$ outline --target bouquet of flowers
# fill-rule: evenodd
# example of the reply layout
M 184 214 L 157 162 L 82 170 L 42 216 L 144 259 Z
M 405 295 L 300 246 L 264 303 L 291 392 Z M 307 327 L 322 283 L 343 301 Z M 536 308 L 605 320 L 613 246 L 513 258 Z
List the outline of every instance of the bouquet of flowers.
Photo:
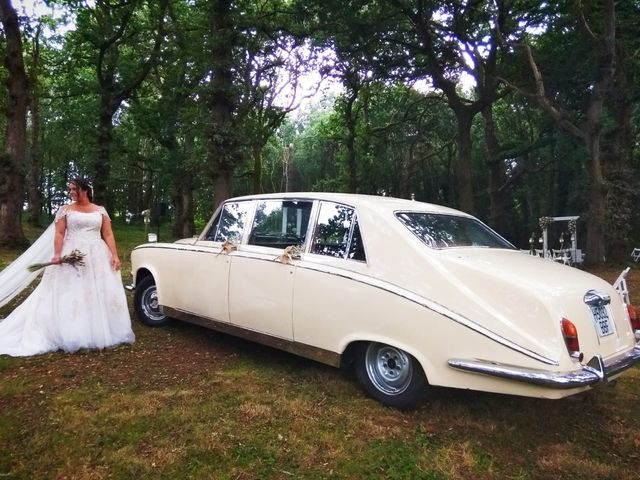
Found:
M 64 256 L 57 262 L 49 262 L 32 264 L 28 268 L 29 272 L 34 272 L 40 269 L 51 265 L 62 264 L 68 264 L 76 268 L 84 265 L 83 259 L 86 255 L 79 250 L 75 249 L 68 254 Z
M 291 245 L 284 249 L 282 254 L 275 258 L 274 260 L 287 264 L 296 259 L 300 259 L 304 249 L 303 245 Z

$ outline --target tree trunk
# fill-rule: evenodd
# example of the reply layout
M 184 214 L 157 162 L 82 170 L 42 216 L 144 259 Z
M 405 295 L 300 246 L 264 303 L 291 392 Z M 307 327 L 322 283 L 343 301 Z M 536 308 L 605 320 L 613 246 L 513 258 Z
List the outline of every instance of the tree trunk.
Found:
M 628 66 L 632 64 L 628 54 L 624 49 L 619 49 L 620 54 L 617 64 L 615 86 L 612 90 L 613 97 L 609 107 L 611 111 L 609 118 L 615 122 L 615 127 L 604 135 L 603 141 L 608 147 L 602 153 L 602 162 L 605 167 L 604 172 L 607 183 L 607 223 L 606 232 L 608 260 L 617 263 L 623 263 L 628 259 L 630 250 L 635 246 L 630 244 L 632 232 L 637 230 L 640 216 L 636 206 L 640 203 L 640 179 L 632 167 L 634 136 L 633 114 L 634 108 L 633 93 L 629 79 Z
M 252 145 L 254 165 L 253 176 L 253 193 L 256 194 L 262 193 L 262 157 L 263 147 L 256 145 Z
M 492 110 L 492 106 L 490 105 L 482 111 L 484 122 L 486 159 L 485 162 L 489 171 L 489 186 L 488 184 L 490 203 L 489 224 L 497 231 L 504 234 L 505 220 L 505 200 L 502 188 L 505 182 L 504 165 L 499 144 L 496 133 Z
M 414 180 L 417 162 L 416 159 L 416 145 L 419 139 L 419 135 L 416 135 L 411 141 L 407 152 L 402 154 L 402 157 L 400 162 L 399 189 L 399 196 L 402 198 L 413 198 L 415 193 L 414 186 Z
M 233 111 L 236 104 L 234 95 L 232 67 L 233 63 L 233 46 L 235 42 L 231 9 L 231 0 L 215 0 L 211 13 L 211 25 L 212 35 L 216 40 L 212 46 L 211 53 L 212 71 L 207 105 L 210 113 L 211 119 L 207 129 L 207 161 L 214 186 L 214 208 L 231 196 L 231 183 L 233 172 L 239 157 L 236 127 L 233 122 Z
M 29 203 L 28 212 L 28 221 L 30 225 L 37 227 L 41 227 L 41 215 L 44 201 L 41 189 L 42 165 L 41 128 L 39 104 L 38 71 L 40 67 L 40 46 L 39 41 L 41 30 L 41 25 L 38 25 L 34 41 L 34 48 L 31 67 L 30 83 L 31 91 L 29 102 L 29 106 L 31 114 L 31 151 L 29 169 L 29 173 L 27 177 L 27 186 Z
M 175 237 L 182 238 L 193 237 L 195 230 L 193 215 L 193 176 L 191 172 L 184 172 L 180 175 L 175 177 L 175 195 L 173 199 L 174 215 L 174 220 L 173 233 Z
M 285 192 L 289 192 L 294 191 L 294 171 L 293 167 L 294 153 L 294 146 L 291 142 L 284 150 L 284 156 L 283 160 L 284 164 L 284 179 L 285 183 L 284 190 Z
M 232 172 L 229 170 L 219 170 L 217 175 L 214 180 L 214 194 L 213 211 L 215 211 L 219 205 L 227 199 L 231 197 L 231 182 Z
M 345 108 L 345 120 L 347 132 L 345 140 L 345 144 L 347 157 L 347 167 L 349 174 L 348 184 L 350 193 L 358 193 L 357 164 L 357 158 L 355 146 L 356 130 L 356 126 L 357 120 L 354 115 L 353 106 L 357 98 L 358 92 L 358 88 L 352 88 L 350 95 L 348 96 Z
M 144 208 L 144 203 L 142 197 L 142 191 L 144 179 L 141 165 L 137 165 L 131 167 L 131 175 L 127 184 L 127 188 L 126 192 L 127 196 L 126 210 L 135 215 L 140 213 Z
M 585 124 L 579 126 L 571 122 L 570 117 L 567 113 L 556 106 L 554 101 L 547 97 L 541 72 L 536 63 L 530 46 L 524 46 L 533 75 L 536 89 L 536 98 L 539 106 L 555 120 L 559 126 L 584 142 L 588 152 L 587 167 L 590 182 L 589 195 L 589 212 L 587 220 L 586 261 L 586 265 L 601 265 L 605 260 L 605 239 L 607 186 L 603 174 L 603 157 L 601 157 L 601 140 L 603 125 L 603 113 L 605 101 L 611 99 L 617 64 L 616 43 L 616 13 L 614 0 L 604 0 L 603 5 L 604 15 L 601 35 L 596 37 L 588 26 L 582 13 L 577 19 L 585 34 L 585 39 L 592 44 L 597 62 L 594 71 L 594 80 L 590 85 L 591 95 L 587 109 Z
M 600 265 L 606 261 L 605 254 L 605 240 L 604 229 L 606 221 L 606 195 L 607 189 L 603 174 L 600 153 L 600 132 L 593 132 L 588 139 L 588 146 L 590 158 L 589 163 L 590 182 L 589 197 L 589 212 L 587 220 L 586 253 L 586 263 L 590 265 Z
M 173 219 L 174 221 L 172 231 L 173 237 L 182 238 L 183 222 L 184 212 L 183 208 L 182 185 L 183 178 L 182 175 L 175 175 L 173 178 L 173 193 L 172 197 L 173 213 Z
M 155 192 L 155 175 L 153 170 L 144 166 L 145 172 L 143 175 L 143 197 L 142 204 L 143 210 L 152 209 L 154 200 Z
M 24 180 L 24 170 L 26 143 L 26 127 L 27 83 L 23 59 L 23 54 L 21 37 L 17 15 L 9 0 L 0 0 L 0 20 L 3 26 L 6 43 L 6 51 L 5 64 L 8 74 L 7 83 L 9 96 L 6 111 L 7 121 L 6 128 L 5 151 L 0 153 L 0 247 L 21 247 L 28 244 L 21 225 L 21 216 L 23 200 Z
M 616 75 L 615 16 L 615 0 L 606 0 L 605 5 L 606 14 L 604 22 L 605 26 L 602 42 L 604 46 L 601 57 L 597 79 L 594 83 L 592 95 L 587 112 L 587 119 L 584 131 L 584 138 L 589 154 L 588 170 L 590 174 L 590 201 L 587 231 L 586 254 L 586 263 L 592 265 L 599 265 L 605 262 L 605 247 L 606 205 L 607 187 L 604 175 L 601 152 L 601 143 L 603 124 L 603 116 L 605 101 L 612 98 L 611 89 Z
M 110 213 L 112 205 L 111 199 L 108 193 L 108 186 L 110 171 L 110 150 L 112 139 L 112 130 L 113 108 L 111 104 L 111 96 L 109 91 L 103 91 L 101 95 L 98 130 L 98 153 L 92 167 L 93 179 L 94 202 L 104 206 Z
M 176 161 L 180 166 L 179 174 L 175 175 L 176 180 L 174 205 L 175 211 L 174 236 L 184 238 L 193 236 L 195 232 L 193 197 L 193 192 L 194 176 L 192 171 L 184 168 L 185 160 L 191 158 L 193 151 L 194 137 L 193 132 L 189 132 L 184 139 L 184 147 L 182 153 L 182 159 L 178 159 L 176 154 Z
M 98 153 L 92 166 L 94 198 L 96 202 L 106 207 L 108 211 L 112 211 L 113 200 L 109 193 L 111 166 L 110 150 L 113 130 L 113 117 L 124 101 L 130 98 L 146 78 L 157 62 L 164 33 L 164 17 L 167 6 L 167 0 L 156 1 L 158 25 L 153 37 L 153 46 L 144 60 L 139 66 L 127 66 L 138 73 L 130 77 L 127 83 L 123 84 L 123 76 L 118 65 L 119 53 L 121 46 L 127 47 L 127 43 L 142 39 L 145 35 L 137 30 L 139 26 L 131 24 L 140 6 L 140 2 L 122 2 L 119 6 L 109 1 L 99 0 L 95 4 L 98 34 L 100 40 L 96 68 L 96 73 L 100 90 L 100 100 L 98 126 Z M 126 8 L 124 14 L 119 17 L 119 26 L 114 25 L 115 8 Z
M 465 108 L 456 108 L 454 110 L 457 120 L 457 134 L 456 141 L 458 149 L 458 154 L 456 163 L 454 167 L 456 182 L 458 201 L 458 207 L 463 211 L 470 214 L 475 214 L 472 177 L 472 163 L 471 158 L 472 148 L 471 127 L 475 113 Z
M 194 236 L 195 230 L 193 204 L 193 175 L 189 172 L 185 172 L 182 178 L 181 193 L 182 216 L 181 229 L 181 236 L 184 238 Z

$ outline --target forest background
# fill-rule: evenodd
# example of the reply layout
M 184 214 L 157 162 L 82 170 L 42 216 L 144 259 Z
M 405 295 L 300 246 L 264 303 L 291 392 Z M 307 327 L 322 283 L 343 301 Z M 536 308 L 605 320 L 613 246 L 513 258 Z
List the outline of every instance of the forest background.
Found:
M 448 205 L 476 215 L 521 248 L 537 247 L 541 217 L 578 215 L 579 244 L 590 264 L 626 260 L 632 247 L 640 246 L 640 141 L 638 129 L 640 93 L 640 0 L 585 0 L 358 0 L 0 0 L 0 54 L 5 60 L 0 75 L 0 247 L 20 247 L 26 243 L 21 222 L 42 226 L 65 200 L 68 177 L 83 174 L 94 180 L 95 202 L 106 205 L 116 222 L 150 209 L 157 221 L 172 221 L 174 237 L 192 236 L 221 202 L 232 195 L 276 191 L 340 191 L 395 196 Z M 567 224 L 553 224 L 552 246 L 570 235 Z M 314 94 L 328 83 L 341 87 L 322 97 Z

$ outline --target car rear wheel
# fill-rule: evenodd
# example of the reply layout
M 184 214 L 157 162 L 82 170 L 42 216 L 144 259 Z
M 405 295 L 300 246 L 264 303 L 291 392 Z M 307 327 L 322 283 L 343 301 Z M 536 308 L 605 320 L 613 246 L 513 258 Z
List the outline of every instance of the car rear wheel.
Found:
M 143 278 L 136 287 L 134 298 L 134 307 L 140 321 L 146 325 L 154 327 L 166 326 L 171 320 L 162 312 L 158 301 L 156 285 L 153 277 L 149 275 Z
M 355 368 L 358 379 L 368 394 L 385 405 L 400 409 L 408 409 L 413 408 L 424 398 L 428 384 L 421 366 L 410 354 L 398 348 L 381 343 L 373 342 L 363 345 L 359 350 L 356 360 Z

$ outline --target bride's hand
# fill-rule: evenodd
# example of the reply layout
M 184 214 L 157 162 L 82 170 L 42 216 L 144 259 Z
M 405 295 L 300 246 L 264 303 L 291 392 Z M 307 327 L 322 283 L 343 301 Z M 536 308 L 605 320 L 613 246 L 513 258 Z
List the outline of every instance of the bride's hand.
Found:
M 118 257 L 117 256 L 113 256 L 111 260 L 111 265 L 114 271 L 118 271 L 120 269 L 121 265 L 121 263 Z
M 61 255 L 57 254 L 55 255 L 53 255 L 52 259 L 51 257 L 51 262 L 55 264 L 59 264 L 61 259 Z

